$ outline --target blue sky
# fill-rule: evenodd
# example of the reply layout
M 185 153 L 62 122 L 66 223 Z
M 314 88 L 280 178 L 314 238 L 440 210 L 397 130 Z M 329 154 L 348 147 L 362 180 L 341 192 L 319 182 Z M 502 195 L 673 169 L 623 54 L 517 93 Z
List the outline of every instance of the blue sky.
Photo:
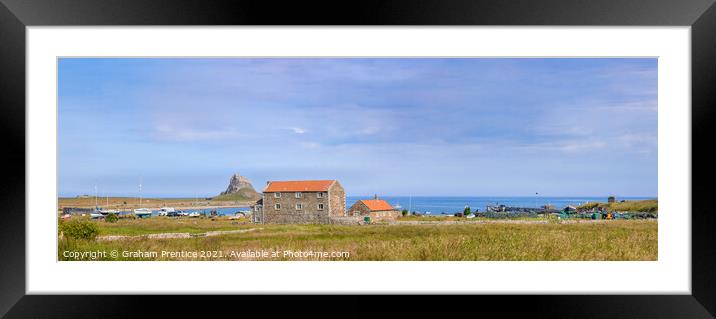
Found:
M 141 178 L 144 196 L 213 196 L 224 190 L 231 175 L 236 172 L 248 177 L 259 191 L 268 180 L 314 179 L 339 179 L 349 195 L 530 196 L 537 192 L 546 196 L 657 196 L 657 59 L 550 59 L 438 58 L 320 59 L 274 58 L 169 59 L 65 58 L 59 60 L 59 195 L 93 194 L 96 184 L 101 194 L 135 196 Z

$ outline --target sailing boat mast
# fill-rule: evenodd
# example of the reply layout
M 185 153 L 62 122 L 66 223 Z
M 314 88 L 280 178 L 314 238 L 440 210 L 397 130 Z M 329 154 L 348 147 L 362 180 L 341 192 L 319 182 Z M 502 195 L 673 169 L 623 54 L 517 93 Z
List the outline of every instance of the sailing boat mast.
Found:
M 142 180 L 140 177 L 139 190 L 139 206 L 141 209 L 142 201 Z

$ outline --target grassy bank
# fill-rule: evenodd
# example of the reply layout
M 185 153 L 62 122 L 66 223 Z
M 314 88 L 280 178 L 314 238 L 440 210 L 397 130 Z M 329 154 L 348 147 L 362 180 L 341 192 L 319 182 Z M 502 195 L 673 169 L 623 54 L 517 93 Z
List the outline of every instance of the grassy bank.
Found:
M 596 223 L 570 224 L 510 224 L 504 223 L 433 225 L 374 225 L 352 226 L 326 225 L 273 225 L 233 224 L 229 221 L 196 220 L 197 224 L 172 224 L 150 219 L 146 220 L 119 222 L 115 224 L 98 222 L 101 234 L 143 234 L 157 232 L 203 232 L 209 230 L 254 228 L 252 232 L 217 236 L 180 239 L 135 239 L 112 241 L 83 241 L 64 239 L 59 242 L 58 259 L 63 260 L 75 260 L 63 256 L 64 251 L 134 251 L 216 251 L 220 253 L 207 258 L 158 257 L 104 257 L 98 259 L 105 260 L 290 260 L 315 258 L 293 258 L 280 256 L 282 251 L 308 251 L 349 252 L 349 257 L 333 258 L 318 258 L 329 260 L 657 260 L 657 220 L 621 220 Z M 248 258 L 230 254 L 241 251 L 258 251 L 279 252 L 279 258 Z
M 620 202 L 608 203 L 592 202 L 582 205 L 578 206 L 577 209 L 592 209 L 597 207 L 606 209 L 610 211 L 643 212 L 658 212 L 658 200 L 653 200 L 629 201 Z
M 233 201 L 250 202 L 254 202 L 261 198 L 261 194 L 258 193 L 249 189 L 243 189 L 235 193 L 219 195 L 212 198 L 212 201 Z

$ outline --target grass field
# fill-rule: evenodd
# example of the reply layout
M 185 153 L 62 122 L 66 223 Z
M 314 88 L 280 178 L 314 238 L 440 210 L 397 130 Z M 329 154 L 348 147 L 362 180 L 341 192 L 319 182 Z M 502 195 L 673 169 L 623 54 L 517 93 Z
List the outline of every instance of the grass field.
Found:
M 92 221 L 100 226 L 99 236 L 108 235 L 127 235 L 131 236 L 152 234 L 169 233 L 194 233 L 192 234 L 204 233 L 208 231 L 233 230 L 238 229 L 253 228 L 257 225 L 250 224 L 247 218 L 235 220 L 229 220 L 227 217 L 211 219 L 207 218 L 180 218 L 158 217 L 143 219 L 132 219 L 120 220 L 115 223 L 108 223 L 101 221 Z
M 184 219 L 152 218 L 140 220 L 121 220 L 116 223 L 96 222 L 100 230 L 100 236 L 113 235 L 140 235 L 173 232 L 200 234 L 208 231 L 225 230 L 253 229 L 249 232 L 206 237 L 174 239 L 153 239 L 141 238 L 110 241 L 94 240 L 90 241 L 65 239 L 59 241 L 58 260 L 77 260 L 66 256 L 64 252 L 119 251 L 119 257 L 108 256 L 97 258 L 102 260 L 352 260 L 657 260 L 657 220 L 621 220 L 581 223 L 463 223 L 446 225 L 261 225 L 226 219 Z M 337 256 L 318 257 L 313 256 L 299 257 L 282 255 L 287 251 L 340 252 Z M 210 252 L 207 257 L 161 256 L 161 251 L 182 252 Z M 277 254 L 269 257 L 246 256 L 240 253 L 259 251 Z M 158 256 L 121 255 L 123 251 L 132 252 L 157 252 Z M 92 259 L 85 256 L 80 260 Z

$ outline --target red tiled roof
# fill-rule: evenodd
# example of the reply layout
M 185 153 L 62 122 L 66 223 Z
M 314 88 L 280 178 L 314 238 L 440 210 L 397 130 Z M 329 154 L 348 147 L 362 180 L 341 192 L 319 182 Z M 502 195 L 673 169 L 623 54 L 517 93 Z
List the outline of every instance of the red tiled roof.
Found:
M 372 200 L 359 200 L 364 204 L 372 211 L 377 211 L 394 210 L 394 208 L 388 203 L 384 200 L 376 199 Z
M 334 180 L 311 180 L 309 181 L 271 181 L 264 190 L 263 192 L 267 193 L 278 192 L 321 192 L 328 191 L 329 187 L 336 181 Z

